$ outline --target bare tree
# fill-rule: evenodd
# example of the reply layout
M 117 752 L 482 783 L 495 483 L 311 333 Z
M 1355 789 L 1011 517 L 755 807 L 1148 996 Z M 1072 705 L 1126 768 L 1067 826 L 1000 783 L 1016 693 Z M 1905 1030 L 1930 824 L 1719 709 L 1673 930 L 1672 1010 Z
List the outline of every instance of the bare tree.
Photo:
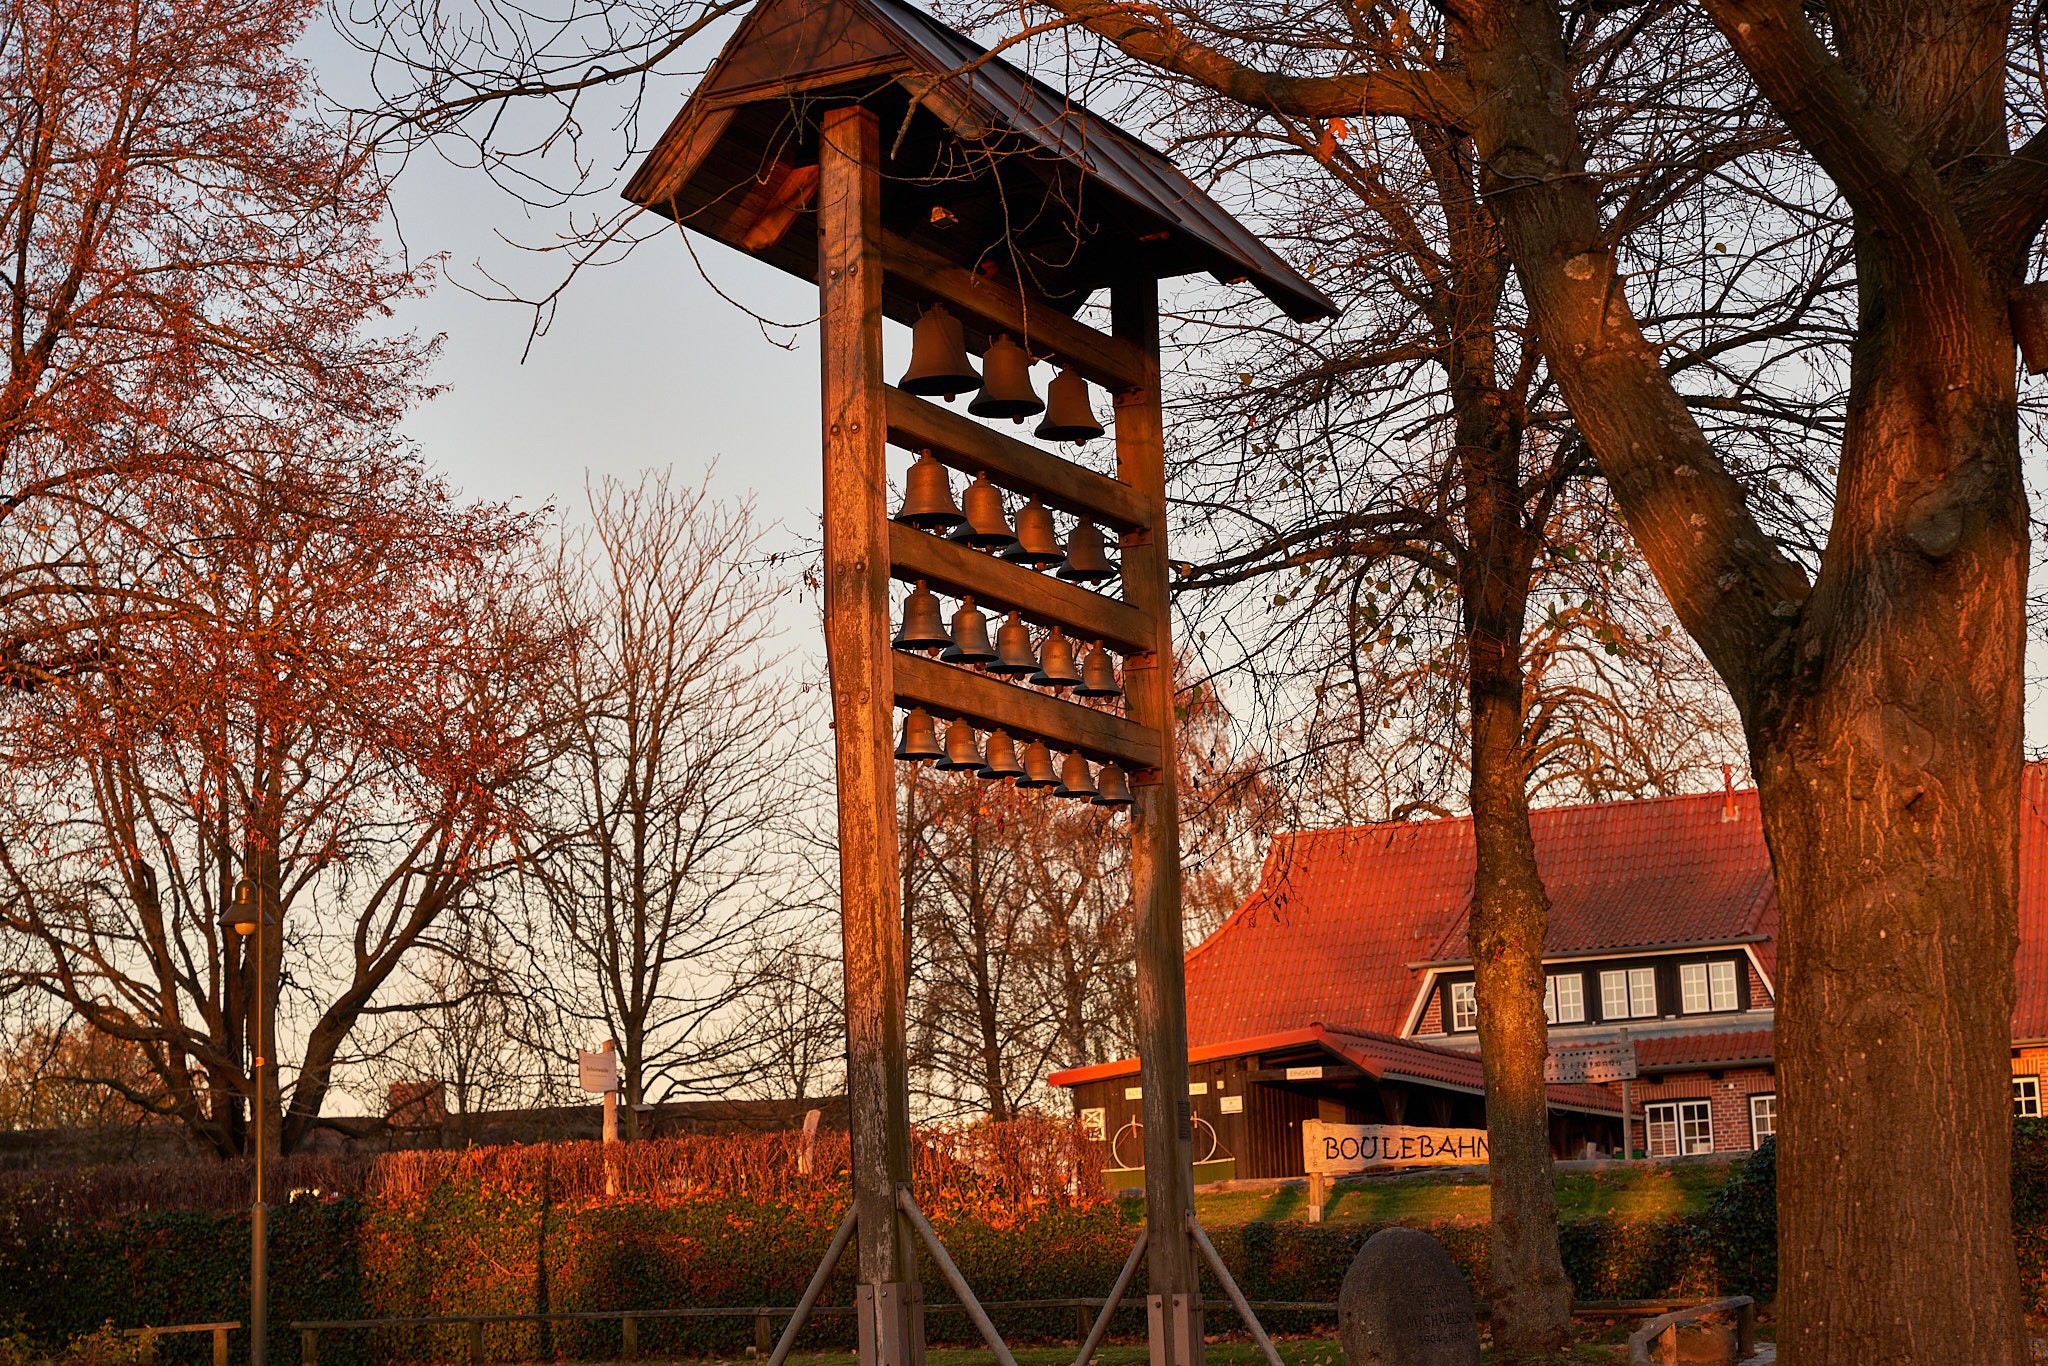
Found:
M 547 1035 L 552 1022 L 514 962 L 511 946 L 494 917 L 496 907 L 487 899 L 444 932 L 432 951 L 407 962 L 390 1005 L 371 1008 L 383 1027 L 367 1031 L 357 1064 L 379 1104 L 424 1087 L 436 1095 L 457 1140 L 475 1142 L 479 1119 L 488 1112 L 540 1105 L 563 1099 L 567 1084 L 555 1062 L 563 1050 Z
M 825 948 L 792 938 L 782 943 L 765 945 L 751 973 L 748 1023 L 745 1030 L 751 1080 L 745 1088 L 764 1098 L 802 1101 L 826 1098 L 844 1086 L 845 1033 L 842 973 L 836 945 Z
M 674 488 L 666 475 L 650 474 L 631 485 L 608 479 L 591 486 L 589 533 L 563 546 L 555 578 L 555 611 L 583 643 L 556 666 L 560 743 L 527 869 L 545 904 L 561 976 L 546 983 L 566 1022 L 618 1040 L 624 1098 L 635 1107 L 671 1093 L 722 1091 L 744 1079 L 749 1065 L 741 1007 L 763 968 L 758 949 L 801 886 L 778 840 L 802 803 L 800 711 L 768 648 L 779 589 L 749 510 L 717 505 L 702 488 Z
M 252 994 L 276 1004 L 271 1040 L 294 1040 L 299 1053 L 287 1100 L 270 1068 L 261 1089 L 271 1141 L 290 1151 L 316 1126 L 352 1034 L 401 965 L 507 856 L 535 752 L 539 668 L 561 650 L 518 592 L 530 527 L 497 507 L 461 503 L 405 449 L 292 447 L 327 439 L 321 431 L 274 434 L 282 445 L 268 471 L 196 484 L 171 475 L 143 492 L 154 512 L 145 536 L 96 536 L 106 525 L 88 510 L 65 529 L 90 556 L 73 563 L 79 583 L 112 602 L 138 581 L 178 610 L 104 614 L 29 627 L 67 667 L 37 667 L 0 710 L 7 783 L 0 791 L 0 926 L 27 945 L 18 980 L 147 1057 L 153 1082 L 146 1091 L 113 1074 L 99 1080 L 132 1102 L 185 1124 L 195 1138 L 225 1154 L 242 1150 L 248 1136 L 236 1101 L 256 1089 L 244 1061 Z M 262 962 L 219 923 L 242 880 L 278 920 Z

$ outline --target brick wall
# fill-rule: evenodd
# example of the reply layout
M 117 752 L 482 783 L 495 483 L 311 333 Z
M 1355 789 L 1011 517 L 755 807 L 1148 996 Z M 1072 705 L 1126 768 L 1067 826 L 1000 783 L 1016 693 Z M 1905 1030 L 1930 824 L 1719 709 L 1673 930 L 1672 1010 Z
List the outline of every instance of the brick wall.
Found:
M 1752 1149 L 1749 1097 L 1756 1094 L 1776 1093 L 1774 1070 L 1766 1068 L 1744 1068 L 1721 1071 L 1673 1074 L 1640 1080 L 1631 1087 L 1631 1100 L 1636 1106 L 1681 1099 L 1706 1099 L 1711 1102 L 1714 1146 L 1715 1152 L 1745 1152 Z M 1645 1122 L 1640 1117 L 1634 1122 L 1634 1150 L 1641 1155 L 1647 1148 Z M 1620 1089 L 1616 1084 L 1607 1088 L 1618 1096 Z
M 1427 1004 L 1415 1031 L 1417 1035 L 1439 1035 L 1443 1034 L 1442 1011 L 1442 991 L 1433 987 L 1430 993 Z
M 1744 962 L 1748 977 L 1750 1009 L 1761 1009 L 1769 1007 L 1774 1004 L 1770 991 L 1754 962 L 1745 955 Z

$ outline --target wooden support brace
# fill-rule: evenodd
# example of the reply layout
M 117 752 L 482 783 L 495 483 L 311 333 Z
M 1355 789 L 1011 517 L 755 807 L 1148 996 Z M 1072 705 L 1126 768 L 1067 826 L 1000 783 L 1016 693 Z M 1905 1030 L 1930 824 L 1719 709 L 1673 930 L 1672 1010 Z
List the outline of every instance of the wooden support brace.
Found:
M 1035 496 L 1052 508 L 1105 524 L 1121 534 L 1148 528 L 1158 517 L 1157 507 L 1127 485 L 1020 441 L 933 402 L 891 386 L 886 394 L 889 442 L 908 451 L 930 451 L 939 462 L 970 474 L 986 473 L 992 483 L 1027 496 Z
M 912 654 L 897 652 L 894 673 L 895 699 L 900 706 L 921 707 L 939 717 L 963 719 L 981 729 L 1001 729 L 1018 739 L 1039 738 L 1055 749 L 1080 752 L 1098 762 L 1115 762 L 1129 771 L 1155 770 L 1166 758 L 1158 733 L 1127 719 Z
M 925 580 L 934 590 L 957 597 L 971 595 L 983 606 L 1015 611 L 1041 627 L 1061 626 L 1077 643 L 1099 642 L 1125 655 L 1149 651 L 1157 632 L 1147 617 L 1127 604 L 909 526 L 892 524 L 890 532 L 891 572 L 904 581 Z

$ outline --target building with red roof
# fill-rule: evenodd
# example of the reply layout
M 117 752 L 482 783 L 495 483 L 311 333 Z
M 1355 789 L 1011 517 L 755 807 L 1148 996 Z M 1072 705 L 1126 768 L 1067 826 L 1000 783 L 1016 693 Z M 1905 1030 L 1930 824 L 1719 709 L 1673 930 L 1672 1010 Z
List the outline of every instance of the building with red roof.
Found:
M 1483 1125 L 1472 967 L 1465 938 L 1475 855 L 1469 819 L 1457 818 L 1294 833 L 1275 839 L 1255 893 L 1186 959 L 1193 1118 L 1201 1147 L 1235 1159 L 1237 1176 L 1301 1175 L 1301 1122 Z M 1657 1157 L 1747 1151 L 1775 1129 L 1776 1093 L 1772 1040 L 1778 906 L 1754 791 L 1735 791 L 1538 809 L 1531 817 L 1538 862 L 1552 905 L 1545 955 L 1552 1050 L 1632 1042 L 1638 1075 L 1629 1088 L 1629 1150 Z M 2013 1057 L 2016 1112 L 2040 1114 L 2040 1076 L 2048 1061 L 2048 819 L 2048 765 L 2026 767 L 2021 854 L 2021 943 Z M 1054 1074 L 1052 1084 L 1071 1088 L 1089 1125 L 1102 1125 L 1107 1166 L 1130 1159 L 1137 1114 L 1134 1059 Z M 1561 1157 L 1620 1148 L 1621 1085 L 1552 1086 L 1553 1146 Z

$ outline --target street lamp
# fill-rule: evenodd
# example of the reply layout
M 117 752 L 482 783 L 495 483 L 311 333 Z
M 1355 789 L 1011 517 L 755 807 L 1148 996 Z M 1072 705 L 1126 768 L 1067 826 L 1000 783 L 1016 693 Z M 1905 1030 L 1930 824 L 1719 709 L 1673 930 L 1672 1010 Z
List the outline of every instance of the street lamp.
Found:
M 255 883 L 245 876 L 236 882 L 232 902 L 219 921 L 225 931 L 251 939 L 250 955 L 255 967 L 249 1010 L 252 1055 L 254 1174 L 254 1187 L 251 1213 L 250 1366 L 267 1366 L 267 1206 L 265 1202 L 265 1153 L 264 1126 L 267 1107 L 263 1072 L 268 1062 L 265 1051 L 266 928 L 274 928 L 278 922 L 268 910 Z

